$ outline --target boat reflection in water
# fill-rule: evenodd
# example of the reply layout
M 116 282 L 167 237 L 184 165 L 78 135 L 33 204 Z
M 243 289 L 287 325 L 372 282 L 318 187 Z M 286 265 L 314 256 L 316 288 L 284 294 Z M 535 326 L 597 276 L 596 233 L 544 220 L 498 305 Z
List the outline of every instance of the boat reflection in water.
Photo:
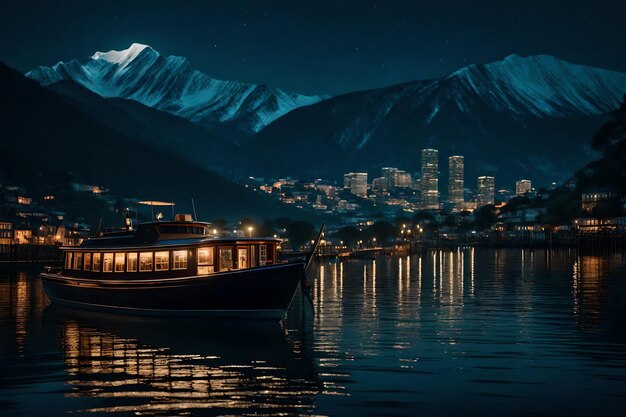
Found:
M 83 399 L 82 404 L 88 404 L 80 411 L 144 415 L 202 415 L 251 413 L 261 415 L 307 414 L 313 407 L 314 396 L 320 391 L 315 369 L 307 343 L 308 331 L 301 325 L 294 330 L 276 323 L 247 323 L 243 322 L 160 320 L 152 318 L 132 318 L 81 312 L 77 315 L 62 307 L 50 306 L 45 313 L 62 322 L 60 338 L 70 389 L 66 396 Z

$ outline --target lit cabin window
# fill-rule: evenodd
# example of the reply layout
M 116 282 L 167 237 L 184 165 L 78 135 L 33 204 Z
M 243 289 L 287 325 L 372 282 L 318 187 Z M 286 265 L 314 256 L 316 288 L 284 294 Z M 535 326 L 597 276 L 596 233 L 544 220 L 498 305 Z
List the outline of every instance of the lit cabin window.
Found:
M 267 245 L 260 245 L 259 248 L 259 265 L 264 266 L 262 265 L 266 265 L 267 261 Z
M 173 269 L 176 270 L 187 269 L 187 250 L 181 250 L 177 251 L 173 251 Z
M 206 275 L 214 272 L 214 260 L 213 256 L 214 251 L 212 247 L 207 248 L 199 248 L 197 253 L 198 255 L 198 266 L 197 270 L 198 275 Z
M 99 253 L 95 253 L 93 254 L 92 263 L 92 271 L 96 271 L 96 272 L 100 270 L 101 260 L 101 254 Z
M 140 272 L 143 272 L 152 271 L 153 263 L 153 252 L 142 252 L 139 256 L 139 260 Z
M 199 248 L 198 251 L 198 265 L 213 265 L 213 248 Z
M 167 251 L 164 251 L 160 252 L 155 252 L 155 270 L 158 271 L 168 270 L 169 268 L 169 252 Z
M 75 253 L 74 256 L 73 265 L 73 269 L 76 270 L 81 270 L 82 268 L 83 258 L 83 254 L 81 253 Z
M 67 252 L 66 254 L 65 263 L 65 269 L 71 269 L 72 263 L 72 254 L 71 252 Z
M 206 275 L 214 272 L 214 266 L 198 266 L 198 275 Z
M 233 248 L 219 248 L 219 270 L 221 271 L 231 269 L 233 268 Z
M 237 268 L 242 269 L 249 268 L 249 264 L 248 249 L 247 247 L 239 247 L 237 250 Z
M 128 253 L 127 256 L 127 271 L 130 272 L 135 272 L 137 271 L 138 261 L 137 253 Z
M 83 266 L 85 271 L 89 271 L 91 268 L 91 260 L 92 254 L 90 253 L 85 253 L 84 256 Z
M 113 270 L 113 253 L 104 253 L 103 256 L 103 272 L 112 272 Z
M 115 256 L 115 272 L 124 272 L 125 264 L 125 253 L 116 253 Z

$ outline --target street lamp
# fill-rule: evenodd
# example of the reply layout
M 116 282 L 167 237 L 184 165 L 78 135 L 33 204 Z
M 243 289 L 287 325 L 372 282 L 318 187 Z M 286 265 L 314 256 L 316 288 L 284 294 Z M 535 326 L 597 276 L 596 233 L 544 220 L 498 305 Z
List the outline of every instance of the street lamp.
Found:
M 248 226 L 249 237 L 253 237 L 252 236 L 253 227 L 252 226 Z

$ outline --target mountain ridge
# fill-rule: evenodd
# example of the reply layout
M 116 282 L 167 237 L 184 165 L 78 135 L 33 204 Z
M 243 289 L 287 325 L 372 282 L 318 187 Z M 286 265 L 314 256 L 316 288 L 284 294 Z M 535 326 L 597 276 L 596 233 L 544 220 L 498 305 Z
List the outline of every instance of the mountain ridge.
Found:
M 259 216 L 296 211 L 285 207 L 221 176 L 192 163 L 173 152 L 168 152 L 156 146 L 149 146 L 149 142 L 102 124 L 82 108 L 79 101 L 72 103 L 66 96 L 47 90 L 0 61 L 0 113 L 4 117 L 1 125 L 0 148 L 4 163 L 0 165 L 0 176 L 35 192 L 44 190 L 52 186 L 67 187 L 70 181 L 77 180 L 106 187 L 118 195 L 124 197 L 173 200 L 178 202 L 189 201 L 193 195 L 200 216 L 205 219 L 216 217 Z M 96 217 L 89 220 L 93 223 L 97 221 Z
M 250 134 L 257 132 L 272 121 L 298 107 L 315 103 L 323 98 L 318 96 L 306 96 L 259 84 L 248 84 L 240 82 L 214 79 L 194 68 L 186 58 L 177 56 L 165 56 L 147 45 L 135 43 L 125 50 L 119 51 L 97 52 L 82 62 L 75 58 L 67 62 L 59 62 L 50 67 L 40 66 L 26 73 L 28 77 L 34 79 L 44 86 L 70 79 L 104 97 L 117 97 L 135 100 L 145 105 L 183 117 L 199 125 L 210 128 L 221 128 L 227 124 L 234 130 Z
M 421 148 L 433 147 L 439 149 L 442 180 L 447 176 L 445 157 L 454 154 L 466 155 L 466 176 L 494 175 L 509 184 L 523 177 L 530 177 L 543 185 L 562 179 L 593 156 L 586 140 L 603 121 L 607 113 L 619 106 L 621 96 L 626 89 L 626 74 L 572 64 L 547 55 L 523 57 L 513 55 L 494 63 L 468 66 L 438 79 L 403 83 L 397 85 L 336 96 L 312 105 L 296 109 L 265 127 L 251 143 L 259 154 L 265 149 L 282 149 L 279 154 L 266 153 L 261 158 L 264 166 L 275 167 L 272 173 L 277 176 L 324 176 L 338 180 L 343 172 L 358 170 L 377 176 L 381 166 L 396 165 L 411 172 L 419 171 L 419 152 Z M 307 160 L 297 159 L 297 155 L 308 155 Z M 564 76 L 556 79 L 558 72 Z

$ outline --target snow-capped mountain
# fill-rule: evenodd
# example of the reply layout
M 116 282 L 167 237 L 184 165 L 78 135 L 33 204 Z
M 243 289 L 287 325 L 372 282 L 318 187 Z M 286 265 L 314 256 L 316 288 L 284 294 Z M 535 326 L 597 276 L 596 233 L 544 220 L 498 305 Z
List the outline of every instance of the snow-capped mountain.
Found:
M 447 156 L 456 154 L 465 155 L 466 180 L 471 187 L 473 175 L 491 174 L 510 188 L 512 181 L 525 176 L 544 184 L 566 177 L 592 157 L 588 145 L 590 137 L 602 121 L 605 114 L 618 107 L 626 88 L 626 74 L 573 64 L 545 55 L 525 57 L 512 55 L 500 61 L 481 65 L 471 65 L 439 79 L 412 82 L 384 88 L 341 95 L 294 111 L 275 121 L 260 132 L 254 144 L 259 149 L 281 149 L 280 153 L 269 154 L 263 161 L 263 167 L 274 167 L 276 175 L 304 175 L 340 178 L 340 174 L 354 170 L 369 171 L 371 175 L 378 176 L 380 166 L 395 166 L 413 172 L 419 171 L 419 150 L 430 146 L 439 149 L 442 177 L 447 174 Z M 296 156 L 306 154 L 306 161 Z
M 618 106 L 626 85 L 626 74 L 592 67 L 572 64 L 547 55 L 524 57 L 511 55 L 500 61 L 483 65 L 472 65 L 455 72 L 443 80 L 442 84 L 450 83 L 450 96 L 460 108 L 467 108 L 469 103 L 464 99 L 468 96 L 477 95 L 496 110 L 539 117 L 563 117 L 605 114 Z
M 301 95 L 266 86 L 214 79 L 195 69 L 186 58 L 175 56 L 164 56 L 147 45 L 134 43 L 128 49 L 120 51 L 98 52 L 86 60 L 74 59 L 68 62 L 60 62 L 50 67 L 41 66 L 25 74 L 45 86 L 64 80 L 71 80 L 104 97 L 117 97 L 135 100 L 145 105 L 180 116 L 200 125 L 211 127 L 228 125 L 247 132 L 256 132 L 274 120 L 296 108 L 318 102 L 322 97 Z

